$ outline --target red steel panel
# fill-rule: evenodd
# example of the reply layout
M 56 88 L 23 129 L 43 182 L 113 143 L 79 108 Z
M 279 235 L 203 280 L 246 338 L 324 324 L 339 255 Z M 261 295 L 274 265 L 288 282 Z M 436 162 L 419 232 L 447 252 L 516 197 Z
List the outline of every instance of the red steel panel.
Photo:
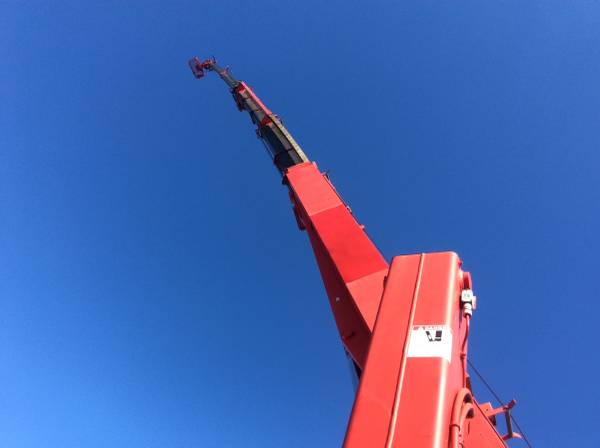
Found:
M 344 447 L 385 447 L 402 363 L 406 336 L 409 328 L 414 291 L 419 272 L 420 261 L 418 256 L 413 257 L 397 257 L 393 259 L 375 327 L 371 349 L 368 355 L 367 362 L 362 374 L 346 436 Z
M 308 162 L 288 168 L 286 176 L 297 218 L 308 234 L 313 248 L 342 340 L 347 350 L 360 367 L 364 366 L 377 311 L 383 290 L 383 282 L 388 269 L 388 264 L 353 216 L 327 178 L 318 171 L 316 164 Z
M 436 448 L 447 447 L 451 412 L 454 398 L 463 385 L 463 372 L 460 354 L 465 325 L 460 313 L 460 293 L 463 287 L 463 276 L 458 255 L 448 252 L 395 257 L 392 262 L 376 322 L 369 353 L 355 402 L 344 445 L 348 448 L 368 447 L 395 447 Z
M 258 107 L 262 110 L 265 115 L 271 115 L 272 113 L 262 102 L 256 95 L 250 87 L 244 82 L 240 81 L 238 85 L 235 89 L 235 93 L 242 94 L 246 93 Z

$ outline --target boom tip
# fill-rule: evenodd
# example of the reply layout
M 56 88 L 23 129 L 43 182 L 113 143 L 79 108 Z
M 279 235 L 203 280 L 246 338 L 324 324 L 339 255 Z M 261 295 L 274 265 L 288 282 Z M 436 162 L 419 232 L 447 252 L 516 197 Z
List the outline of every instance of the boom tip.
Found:
M 196 56 L 189 59 L 188 64 L 193 74 L 197 79 L 201 79 L 205 74 L 204 70 L 212 70 L 214 65 L 217 61 L 213 58 L 207 59 L 202 61 Z

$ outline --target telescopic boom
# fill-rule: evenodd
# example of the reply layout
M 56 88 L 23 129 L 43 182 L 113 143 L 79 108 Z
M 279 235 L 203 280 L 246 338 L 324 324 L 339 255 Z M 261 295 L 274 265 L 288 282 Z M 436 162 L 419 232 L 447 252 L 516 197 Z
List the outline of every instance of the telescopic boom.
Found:
M 214 59 L 191 58 L 189 65 L 196 78 L 202 78 L 205 71 L 215 71 L 229 88 L 239 110 L 248 112 L 259 136 L 265 144 L 289 191 L 298 226 L 308 234 L 343 345 L 354 366 L 360 382 L 344 440 L 344 448 L 506 448 L 505 440 L 521 437 L 512 430 L 510 411 L 515 401 L 494 409 L 489 403 L 478 404 L 473 396 L 467 369 L 469 327 L 476 303 L 470 274 L 464 271 L 458 255 L 452 252 L 426 253 L 394 257 L 389 265 L 352 214 L 325 174 L 320 173 L 315 163 L 310 161 L 279 119 L 262 103 L 249 86 L 233 77 L 227 68 L 221 68 Z M 501 436 L 496 427 L 497 419 L 501 414 L 505 417 L 507 433 Z

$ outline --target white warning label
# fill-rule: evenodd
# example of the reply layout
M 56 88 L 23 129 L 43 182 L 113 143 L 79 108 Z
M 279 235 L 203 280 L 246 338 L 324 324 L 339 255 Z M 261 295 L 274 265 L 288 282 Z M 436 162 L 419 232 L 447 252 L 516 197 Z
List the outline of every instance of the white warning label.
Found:
M 412 327 L 408 350 L 407 357 L 437 357 L 444 358 L 446 361 L 451 362 L 452 350 L 452 332 L 450 327 L 446 325 L 417 325 Z

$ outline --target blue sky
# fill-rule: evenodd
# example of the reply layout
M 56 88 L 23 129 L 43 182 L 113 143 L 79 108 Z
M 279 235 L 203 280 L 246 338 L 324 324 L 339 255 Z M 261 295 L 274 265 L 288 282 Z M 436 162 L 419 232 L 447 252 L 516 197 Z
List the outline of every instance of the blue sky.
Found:
M 515 414 L 535 446 L 599 447 L 600 393 L 597 329 L 598 301 L 600 94 L 600 6 L 597 2 L 361 2 L 214 1 L 177 2 L 40 2 L 6 1 L 0 3 L 0 328 L 0 445 L 8 447 L 271 447 L 340 446 L 353 397 L 350 375 L 305 234 L 297 231 L 286 193 L 245 115 L 237 113 L 226 88 L 213 76 L 197 82 L 185 64 L 190 55 L 214 56 L 252 86 L 273 111 L 280 114 L 307 154 L 325 170 L 386 257 L 422 251 L 456 250 L 472 273 L 479 302 L 470 339 L 471 359 L 505 399 L 518 398 Z

